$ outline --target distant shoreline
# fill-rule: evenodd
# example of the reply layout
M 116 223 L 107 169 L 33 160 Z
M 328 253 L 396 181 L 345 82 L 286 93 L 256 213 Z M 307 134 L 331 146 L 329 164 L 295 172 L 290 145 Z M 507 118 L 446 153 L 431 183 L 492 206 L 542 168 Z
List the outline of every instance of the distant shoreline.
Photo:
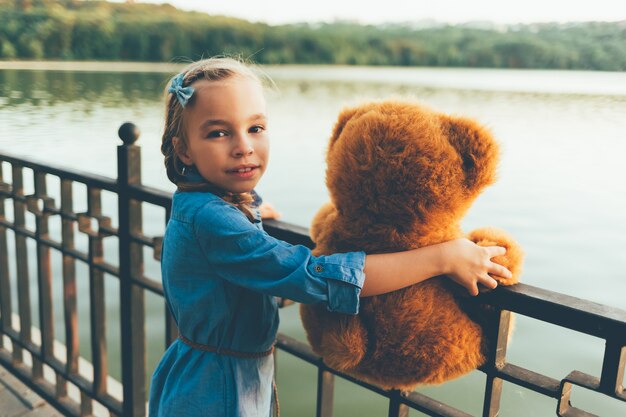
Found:
M 179 71 L 189 63 L 184 62 L 180 63 L 146 62 L 110 61 L 45 61 L 41 60 L 33 61 L 4 61 L 0 60 L 0 69 L 31 70 L 47 70 L 70 71 L 101 72 L 144 72 L 167 73 L 174 73 Z
M 159 73 L 177 73 L 193 61 L 173 62 L 125 61 L 83 61 L 75 60 L 69 61 L 47 60 L 0 60 L 0 70 L 31 70 L 54 71 L 104 72 Z M 539 72 L 543 71 L 550 72 L 565 72 L 570 73 L 583 72 L 623 74 L 623 71 L 612 71 L 581 69 L 533 68 L 472 67 L 454 66 L 436 66 L 366 65 L 324 64 L 304 64 L 290 63 L 288 64 L 256 64 L 265 69 L 312 68 L 325 68 L 332 67 L 336 69 L 376 68 L 381 69 L 416 70 L 441 70 L 446 71 L 471 70 L 480 72 L 485 71 L 510 71 Z

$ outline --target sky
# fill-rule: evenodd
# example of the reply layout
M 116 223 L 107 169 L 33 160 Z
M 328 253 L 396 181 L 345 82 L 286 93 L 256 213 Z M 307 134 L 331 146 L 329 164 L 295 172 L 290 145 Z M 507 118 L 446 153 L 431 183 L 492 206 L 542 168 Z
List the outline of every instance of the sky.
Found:
M 497 0 L 315 0 L 307 2 L 288 0 L 170 0 L 167 2 L 180 9 L 201 11 L 206 13 L 237 17 L 256 22 L 275 24 L 302 22 L 330 22 L 338 20 L 347 20 L 367 24 L 377 24 L 395 22 L 409 23 L 427 20 L 449 23 L 458 23 L 472 21 L 490 21 L 496 23 L 565 22 L 572 21 L 626 21 L 626 0 Z M 140 2 L 163 3 L 165 0 L 136 0 Z

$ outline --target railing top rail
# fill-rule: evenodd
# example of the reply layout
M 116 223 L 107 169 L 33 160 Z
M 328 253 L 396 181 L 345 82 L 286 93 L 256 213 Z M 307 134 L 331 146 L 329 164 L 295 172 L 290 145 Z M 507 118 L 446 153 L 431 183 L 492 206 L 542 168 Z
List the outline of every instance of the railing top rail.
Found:
M 60 166 L 47 162 L 42 161 L 32 158 L 25 159 L 25 157 L 20 156 L 1 151 L 0 154 L 0 162 L 3 161 L 49 174 L 54 175 L 58 177 L 96 186 L 99 188 L 113 192 L 117 192 L 118 188 L 117 181 L 108 177 Z
M 480 302 L 485 302 L 498 307 L 549 323 L 564 327 L 587 334 L 604 338 L 616 340 L 626 343 L 626 310 L 601 304 L 521 283 L 510 287 L 501 287 L 494 291 L 482 294 L 479 298 Z
M 167 191 L 152 187 L 144 185 L 129 185 L 130 195 L 131 198 L 157 205 L 164 207 L 170 207 L 172 198 L 172 193 Z

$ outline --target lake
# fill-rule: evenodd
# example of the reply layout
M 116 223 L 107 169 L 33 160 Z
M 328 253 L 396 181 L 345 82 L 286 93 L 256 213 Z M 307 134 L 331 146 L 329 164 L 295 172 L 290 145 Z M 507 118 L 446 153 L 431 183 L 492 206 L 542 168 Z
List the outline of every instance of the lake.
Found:
M 507 229 L 527 251 L 522 282 L 626 310 L 626 156 L 626 73 L 518 70 L 288 66 L 264 68 L 277 85 L 268 94 L 272 150 L 269 168 L 257 191 L 280 210 L 285 221 L 307 227 L 318 207 L 328 199 L 324 182 L 324 151 L 336 116 L 343 107 L 374 99 L 396 98 L 420 101 L 438 110 L 476 118 L 491 129 L 503 148 L 498 182 L 483 193 L 463 221 L 464 230 L 490 225 Z M 162 94 L 168 79 L 181 65 L 73 64 L 20 70 L 21 64 L 0 63 L 0 150 L 113 178 L 116 172 L 117 129 L 124 121 L 133 121 L 141 130 L 143 183 L 170 191 L 159 150 L 163 119 Z M 600 340 L 518 316 L 508 361 L 560 379 L 575 369 L 599 376 L 604 345 Z M 278 359 L 278 384 L 283 415 L 314 415 L 316 370 L 282 353 Z M 419 390 L 474 415 L 480 415 L 484 375 L 476 372 L 448 384 Z M 386 401 L 340 380 L 336 381 L 336 416 L 376 416 L 386 414 Z M 501 416 L 521 417 L 553 415 L 557 402 L 505 382 Z M 117 282 L 107 283 L 109 360 L 111 374 L 119 376 L 119 329 L 116 323 Z M 161 339 L 163 305 L 149 296 L 148 319 L 150 373 L 163 350 Z M 626 415 L 625 404 L 578 390 L 574 395 L 575 405 L 603 416 Z M 304 340 L 296 308 L 290 307 L 281 312 L 283 332 Z M 162 233 L 162 214 L 147 211 L 145 230 L 153 235 Z M 81 322 L 81 353 L 89 359 L 89 321 Z M 56 302 L 57 338 L 63 342 L 62 305 Z M 158 265 L 147 262 L 147 271 L 158 280 Z M 79 300 L 79 310 L 88 311 L 88 300 Z M 114 210 L 114 202 L 105 202 L 105 209 Z M 55 286 L 56 295 L 61 290 L 57 279 Z M 53 255 L 54 268 L 61 262 Z M 86 290 L 85 280 L 78 283 Z

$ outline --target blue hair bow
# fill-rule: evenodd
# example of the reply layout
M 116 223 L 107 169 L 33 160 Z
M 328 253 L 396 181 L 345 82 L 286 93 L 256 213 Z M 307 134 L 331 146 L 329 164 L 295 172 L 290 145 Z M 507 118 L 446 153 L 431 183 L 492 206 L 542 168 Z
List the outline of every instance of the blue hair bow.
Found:
M 168 87 L 168 92 L 175 94 L 180 104 L 184 108 L 192 96 L 194 92 L 194 88 L 190 86 L 186 87 L 183 86 L 184 73 L 180 73 L 171 80 L 171 84 L 169 88 Z

